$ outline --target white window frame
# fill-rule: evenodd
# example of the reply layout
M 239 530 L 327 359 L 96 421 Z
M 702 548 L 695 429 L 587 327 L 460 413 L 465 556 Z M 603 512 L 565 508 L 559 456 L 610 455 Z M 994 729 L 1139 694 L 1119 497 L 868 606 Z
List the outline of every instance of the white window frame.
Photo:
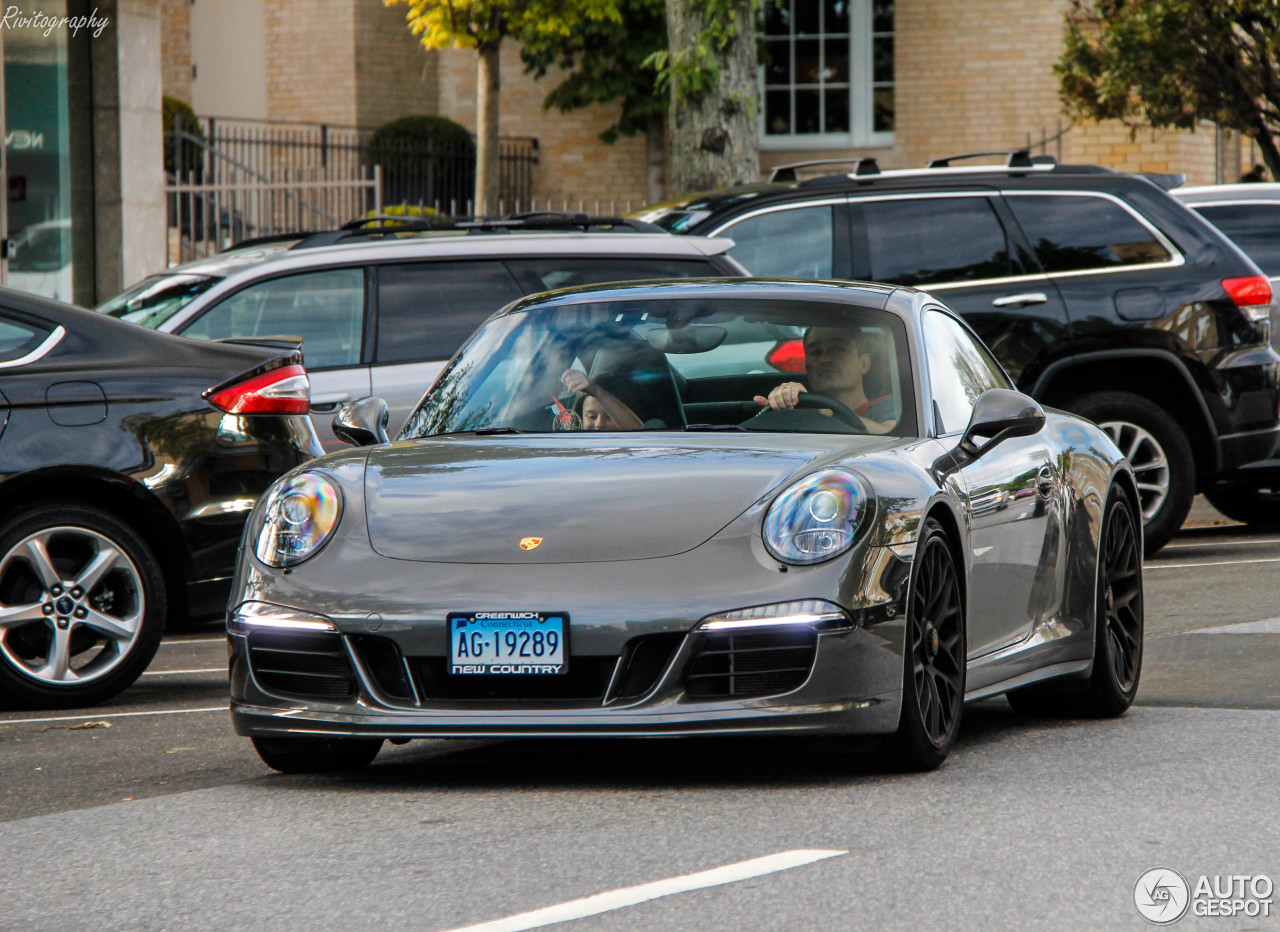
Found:
M 765 69 L 763 65 L 758 69 L 758 130 L 759 146 L 762 151 L 867 148 L 889 148 L 895 144 L 895 131 L 873 131 L 874 71 L 873 42 L 873 0 L 849 0 L 849 60 L 850 132 L 777 135 L 765 134 Z M 895 81 L 891 83 L 880 82 L 879 87 L 890 86 L 895 89 L 895 127 L 897 105 L 896 60 Z M 795 36 L 793 31 L 791 39 L 791 60 L 793 70 L 795 65 Z M 823 0 L 783 0 L 794 3 L 821 3 Z M 805 37 L 825 42 L 825 33 Z M 894 32 L 880 35 L 896 36 L 897 12 L 895 8 Z M 794 102 L 791 116 L 794 124 Z

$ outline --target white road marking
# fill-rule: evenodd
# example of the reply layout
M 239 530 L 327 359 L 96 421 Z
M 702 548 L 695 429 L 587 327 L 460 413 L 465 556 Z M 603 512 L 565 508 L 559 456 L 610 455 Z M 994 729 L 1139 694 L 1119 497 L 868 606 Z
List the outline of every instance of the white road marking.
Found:
M 1202 541 L 1188 541 L 1171 543 L 1164 545 L 1163 550 L 1199 547 L 1255 545 L 1274 544 L 1280 544 L 1280 538 L 1251 538 L 1236 540 L 1215 540 L 1210 538 Z
M 447 932 L 518 932 L 604 913 L 673 894 L 740 881 L 847 854 L 845 850 L 798 849 L 774 854 L 700 872 L 615 890 L 487 922 L 454 929 Z
M 1153 570 L 1173 568 L 1188 568 L 1218 566 L 1275 563 L 1280 562 L 1280 557 L 1270 558 L 1204 562 L 1182 563 L 1150 563 L 1144 564 L 1144 570 Z
M 1183 633 L 1188 634 L 1280 634 L 1280 618 L 1272 618 L 1257 621 L 1231 624 L 1220 626 L 1190 630 Z
M 205 674 L 218 673 L 227 674 L 228 670 L 224 667 L 212 668 L 190 669 L 144 671 L 143 676 L 159 676 L 172 675 L 195 674 Z
M 164 646 L 184 644 L 219 643 L 224 643 L 226 639 L 224 634 L 215 636 L 173 639 L 163 639 L 160 646 Z
M 152 715 L 171 715 L 193 713 L 220 712 L 228 712 L 228 705 L 224 705 L 216 707 L 211 707 L 184 709 L 151 710 L 142 711 L 109 713 L 96 713 L 80 715 L 18 719 L 0 719 L 0 726 L 15 724 L 37 723 L 91 719 L 96 720 L 103 719 Z

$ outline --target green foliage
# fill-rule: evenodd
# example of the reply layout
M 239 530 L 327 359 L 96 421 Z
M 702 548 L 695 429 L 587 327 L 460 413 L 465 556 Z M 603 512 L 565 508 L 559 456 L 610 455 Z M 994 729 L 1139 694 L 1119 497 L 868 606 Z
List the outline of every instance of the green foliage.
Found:
M 1280 4 L 1273 0 L 1074 0 L 1068 13 L 1064 52 L 1055 70 L 1061 81 L 1061 97 L 1070 111 L 1095 119 L 1119 119 L 1131 124 L 1194 129 L 1199 120 L 1209 120 L 1255 138 L 1274 176 L 1280 176 L 1280 153 L 1275 142 L 1280 130 Z
M 434 141 L 435 147 L 449 151 L 468 151 L 474 155 L 474 144 L 470 132 L 462 125 L 445 117 L 424 115 L 402 117 L 382 125 L 370 136 L 369 147 L 372 152 L 400 153 L 409 150 L 423 150 Z
M 405 18 L 426 49 L 449 47 L 486 49 L 495 47 L 508 35 L 522 42 L 568 37 L 588 22 L 619 19 L 615 0 L 382 0 L 388 7 L 402 2 L 410 6 Z
M 526 71 L 541 79 L 552 66 L 571 72 L 545 97 L 544 108 L 568 112 L 594 104 L 622 103 L 619 119 L 599 135 L 603 141 L 611 144 L 621 135 L 632 135 L 646 130 L 651 118 L 666 115 L 667 94 L 656 87 L 654 71 L 645 65 L 653 54 L 667 49 L 667 32 L 664 0 L 617 0 L 619 19 L 588 21 L 569 35 L 541 36 L 525 42 L 520 52 Z
M 204 142 L 205 138 L 199 121 L 190 105 L 179 99 L 163 95 L 162 100 L 163 130 L 165 134 L 163 143 L 164 151 L 163 157 L 165 172 L 172 173 L 178 171 L 178 149 L 172 136 L 176 120 L 181 131 Z M 200 162 L 201 147 L 197 142 L 183 140 L 181 150 L 183 170 L 188 171 L 196 169 Z

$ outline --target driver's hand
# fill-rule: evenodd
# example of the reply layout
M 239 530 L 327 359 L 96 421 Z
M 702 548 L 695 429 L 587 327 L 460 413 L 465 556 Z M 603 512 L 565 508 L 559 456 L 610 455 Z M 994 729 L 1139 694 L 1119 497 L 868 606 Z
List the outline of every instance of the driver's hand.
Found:
M 796 408 L 798 402 L 798 394 L 809 391 L 803 384 L 796 382 L 786 382 L 773 389 L 767 398 L 759 395 L 755 396 L 754 400 L 757 404 L 766 405 L 775 410 Z
M 567 369 L 562 375 L 561 379 L 563 386 L 570 392 L 585 392 L 590 385 L 590 381 L 586 374 L 576 369 Z

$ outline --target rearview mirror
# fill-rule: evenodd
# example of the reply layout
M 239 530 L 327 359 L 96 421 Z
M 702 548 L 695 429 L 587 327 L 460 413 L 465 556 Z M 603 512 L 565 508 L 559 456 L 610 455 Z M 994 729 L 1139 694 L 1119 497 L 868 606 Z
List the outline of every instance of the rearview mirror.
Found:
M 382 398 L 375 396 L 367 396 L 344 404 L 334 417 L 332 423 L 332 431 L 339 440 L 357 446 L 366 446 L 388 442 L 389 409 L 387 404 Z
M 989 389 L 977 399 L 971 417 L 960 444 L 961 449 L 971 457 L 975 457 L 1005 439 L 1033 435 L 1041 430 L 1045 422 L 1045 415 L 1042 408 L 1034 399 L 1015 391 L 1003 389 Z M 980 446 L 976 443 L 977 438 L 989 441 Z

